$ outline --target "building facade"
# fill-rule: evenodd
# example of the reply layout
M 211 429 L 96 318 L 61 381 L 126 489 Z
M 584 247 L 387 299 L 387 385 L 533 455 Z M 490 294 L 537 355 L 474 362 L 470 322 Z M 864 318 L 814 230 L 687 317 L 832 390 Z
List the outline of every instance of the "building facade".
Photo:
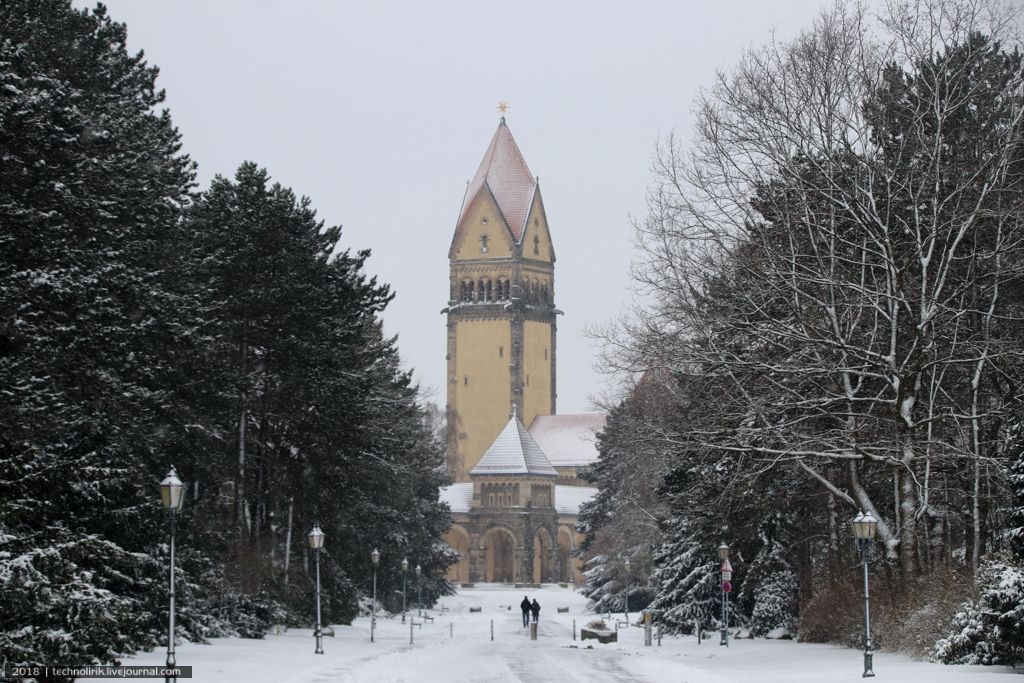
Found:
M 463 558 L 449 569 L 449 579 L 462 583 L 482 581 L 529 583 L 581 581 L 575 550 L 581 540 L 574 528 L 580 505 L 596 491 L 583 485 L 578 473 L 597 458 L 594 436 L 605 416 L 556 416 L 556 316 L 554 280 L 555 253 L 537 178 L 532 175 L 503 117 L 468 188 L 449 250 L 450 293 L 447 307 L 441 312 L 447 316 L 447 445 L 449 469 L 455 483 L 441 491 L 452 510 L 454 522 L 445 539 Z M 548 449 L 538 444 L 533 430 Z

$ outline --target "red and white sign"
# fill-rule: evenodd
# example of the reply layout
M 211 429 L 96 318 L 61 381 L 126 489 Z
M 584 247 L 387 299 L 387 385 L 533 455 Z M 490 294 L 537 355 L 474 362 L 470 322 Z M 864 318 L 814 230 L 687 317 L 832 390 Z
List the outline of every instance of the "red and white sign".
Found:
M 732 585 L 730 581 L 727 580 L 722 582 L 722 590 L 726 593 L 731 593 L 732 591 Z

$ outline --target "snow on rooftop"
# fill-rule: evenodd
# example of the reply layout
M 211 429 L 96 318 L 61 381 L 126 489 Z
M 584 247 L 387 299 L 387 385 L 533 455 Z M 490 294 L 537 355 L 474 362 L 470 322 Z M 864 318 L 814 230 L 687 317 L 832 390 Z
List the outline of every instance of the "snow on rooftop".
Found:
M 517 416 L 513 414 L 507 425 L 469 473 L 473 475 L 486 475 L 527 474 L 534 475 L 557 476 L 557 472 L 551 463 Z
M 593 498 L 597 493 L 598 489 L 590 487 L 571 486 L 555 485 L 554 503 L 556 510 L 559 514 L 574 515 L 578 515 L 581 506 L 585 503 Z
M 605 425 L 606 417 L 604 413 L 536 416 L 529 430 L 530 435 L 555 467 L 582 466 L 593 464 L 598 458 L 596 435 Z
M 468 513 L 472 505 L 473 487 L 473 483 L 457 483 L 441 488 L 439 497 L 441 502 L 447 503 L 453 513 Z

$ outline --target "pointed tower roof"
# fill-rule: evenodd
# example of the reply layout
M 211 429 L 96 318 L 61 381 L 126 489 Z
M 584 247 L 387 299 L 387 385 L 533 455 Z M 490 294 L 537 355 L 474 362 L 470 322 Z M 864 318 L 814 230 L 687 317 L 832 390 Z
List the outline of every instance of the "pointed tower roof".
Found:
M 459 218 L 457 229 L 462 223 L 481 188 L 486 186 L 494 198 L 516 242 L 521 241 L 537 187 L 537 181 L 530 171 L 502 116 L 497 129 L 478 169 L 467 190 L 466 200 Z
M 470 472 L 471 475 L 532 475 L 557 476 L 557 472 L 541 449 L 519 419 L 517 414 L 514 413 L 506 426 Z

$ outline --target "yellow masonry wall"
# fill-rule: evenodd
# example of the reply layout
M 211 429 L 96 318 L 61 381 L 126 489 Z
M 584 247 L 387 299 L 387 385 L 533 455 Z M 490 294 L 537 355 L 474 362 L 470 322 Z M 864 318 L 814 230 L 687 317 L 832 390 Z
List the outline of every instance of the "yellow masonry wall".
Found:
M 530 213 L 522 242 L 524 258 L 554 262 L 554 255 L 542 203 L 538 195 L 535 200 Z M 537 249 L 538 254 L 534 253 L 534 236 L 538 236 Z
M 454 260 L 461 260 L 511 257 L 513 247 L 511 238 L 495 202 L 486 187 L 482 187 L 477 194 L 477 200 L 472 203 L 470 210 L 461 226 L 460 234 L 456 236 L 454 247 Z M 488 235 L 488 249 L 486 253 L 480 251 L 480 235 Z
M 523 424 L 529 427 L 537 415 L 552 415 L 551 394 L 551 327 L 545 323 L 526 321 L 524 325 L 524 351 Z
M 461 320 L 456 329 L 457 358 L 454 381 L 456 396 L 455 406 L 460 420 L 459 450 L 467 473 L 471 470 L 507 423 L 511 404 L 509 367 L 511 332 L 508 320 Z

